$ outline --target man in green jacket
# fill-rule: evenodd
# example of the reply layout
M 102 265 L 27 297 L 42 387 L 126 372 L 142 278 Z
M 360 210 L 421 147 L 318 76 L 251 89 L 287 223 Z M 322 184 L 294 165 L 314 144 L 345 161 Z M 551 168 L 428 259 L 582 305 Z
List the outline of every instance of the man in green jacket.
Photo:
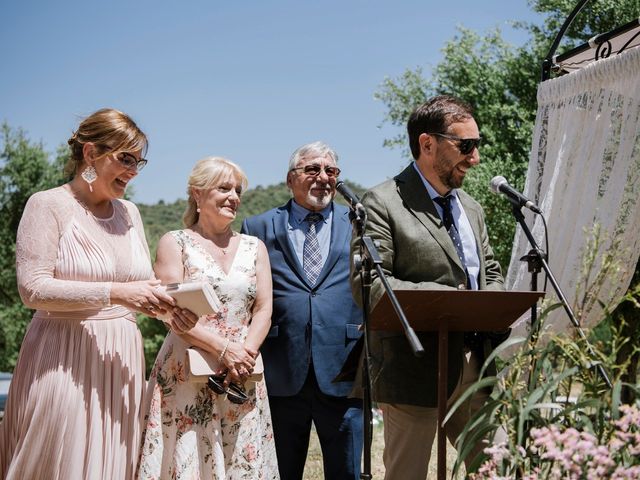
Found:
M 469 106 L 453 96 L 437 96 L 415 109 L 408 121 L 409 142 L 414 161 L 398 175 L 366 192 L 362 199 L 368 215 L 366 234 L 379 243 L 378 251 L 383 261 L 382 267 L 393 289 L 464 289 L 495 290 L 504 288 L 501 271 L 490 247 L 482 207 L 461 189 L 467 170 L 479 164 L 480 133 Z M 370 338 L 372 393 L 383 411 L 385 440 L 384 461 L 387 479 L 425 479 L 437 425 L 437 334 L 425 333 L 418 335 L 427 353 L 420 359 L 414 356 L 403 333 L 371 331 Z M 448 380 L 448 408 L 477 380 L 484 357 L 475 336 L 452 332 L 449 337 Z M 469 418 L 486 400 L 486 392 L 475 394 L 447 423 L 447 434 L 453 442 Z M 370 305 L 375 306 L 383 294 L 382 284 L 374 273 Z M 359 298 L 360 278 L 352 275 L 352 289 Z M 357 249 L 357 238 L 353 238 L 352 251 Z M 475 452 L 466 458 L 472 461 Z

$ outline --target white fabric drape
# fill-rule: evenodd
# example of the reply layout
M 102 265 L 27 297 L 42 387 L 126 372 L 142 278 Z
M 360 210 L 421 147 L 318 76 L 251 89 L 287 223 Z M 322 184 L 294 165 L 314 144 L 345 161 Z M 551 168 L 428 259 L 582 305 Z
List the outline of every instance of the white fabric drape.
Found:
M 541 207 L 548 222 L 549 234 L 549 264 L 565 295 L 578 315 L 582 309 L 581 324 L 586 327 L 595 325 L 602 317 L 602 311 L 598 304 L 613 305 L 628 289 L 640 251 L 640 48 L 636 48 L 596 62 L 581 70 L 540 84 L 538 91 L 538 108 L 531 155 L 524 193 Z M 529 290 L 531 278 L 526 265 L 518 259 L 531 249 L 526 238 L 518 226 L 507 277 L 508 289 Z M 557 334 L 572 329 L 564 309 L 556 309 L 545 324 Z M 534 237 L 541 248 L 545 249 L 542 220 L 529 212 L 525 215 Z M 597 278 L 609 253 L 614 256 L 618 267 Z M 528 330 L 529 318 L 527 314 L 514 325 L 515 334 L 522 334 Z M 586 277 L 583 271 L 583 260 L 589 254 L 593 254 L 596 262 Z M 547 286 L 547 298 L 556 299 L 552 286 Z M 540 274 L 538 284 L 540 290 L 543 286 L 544 274 Z M 589 288 L 584 285 L 600 284 L 600 288 Z M 592 293 L 585 300 L 587 290 Z

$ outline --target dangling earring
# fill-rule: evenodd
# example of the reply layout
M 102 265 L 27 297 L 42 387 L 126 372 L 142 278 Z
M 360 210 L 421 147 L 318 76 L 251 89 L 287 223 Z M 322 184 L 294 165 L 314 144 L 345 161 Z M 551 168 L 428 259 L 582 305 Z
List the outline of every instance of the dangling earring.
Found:
M 198 204 L 196 210 L 198 214 L 199 212 L 200 214 L 201 210 L 199 206 Z
M 87 166 L 81 174 L 81 176 L 85 182 L 89 185 L 90 192 L 93 192 L 93 189 L 91 185 L 97 178 L 98 176 L 96 171 L 94 167 L 92 166 Z

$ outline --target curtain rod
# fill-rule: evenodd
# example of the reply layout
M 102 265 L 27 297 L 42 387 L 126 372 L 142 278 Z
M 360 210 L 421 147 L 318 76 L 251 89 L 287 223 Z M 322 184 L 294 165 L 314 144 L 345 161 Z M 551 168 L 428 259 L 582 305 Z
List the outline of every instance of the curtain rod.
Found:
M 550 49 L 542 63 L 541 81 L 545 81 L 549 79 L 553 70 L 558 68 L 558 63 L 562 62 L 570 58 L 586 51 L 592 48 L 596 48 L 595 60 L 610 56 L 612 47 L 609 40 L 626 33 L 640 25 L 640 18 L 633 20 L 610 31 L 605 33 L 596 35 L 587 42 L 559 55 L 554 55 L 562 38 L 574 19 L 584 6 L 588 0 L 580 0 L 566 19 L 554 40 Z M 628 40 L 618 51 L 619 53 L 625 50 L 640 33 L 640 31 Z M 601 48 L 603 44 L 607 44 L 610 49 Z
M 561 62 L 577 54 L 581 53 L 597 46 L 599 46 L 620 35 L 628 32 L 640 25 L 640 18 L 639 18 L 618 27 L 610 31 L 603 34 L 599 34 L 593 37 L 587 42 L 559 55 L 555 56 L 553 63 Z M 640 35 L 640 31 L 635 35 L 620 48 L 619 53 L 626 48 L 636 36 Z

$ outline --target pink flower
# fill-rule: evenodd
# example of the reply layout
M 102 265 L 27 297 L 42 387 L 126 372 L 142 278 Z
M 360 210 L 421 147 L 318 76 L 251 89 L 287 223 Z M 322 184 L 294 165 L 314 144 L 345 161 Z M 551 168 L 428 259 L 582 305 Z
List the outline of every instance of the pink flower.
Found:
M 250 444 L 246 446 L 245 447 L 243 457 L 249 462 L 255 461 L 257 457 L 257 453 L 256 448 L 254 444 Z
M 176 420 L 176 424 L 178 431 L 184 433 L 192 424 L 193 426 L 193 419 L 190 417 L 183 414 L 185 413 L 180 412 L 178 417 Z

